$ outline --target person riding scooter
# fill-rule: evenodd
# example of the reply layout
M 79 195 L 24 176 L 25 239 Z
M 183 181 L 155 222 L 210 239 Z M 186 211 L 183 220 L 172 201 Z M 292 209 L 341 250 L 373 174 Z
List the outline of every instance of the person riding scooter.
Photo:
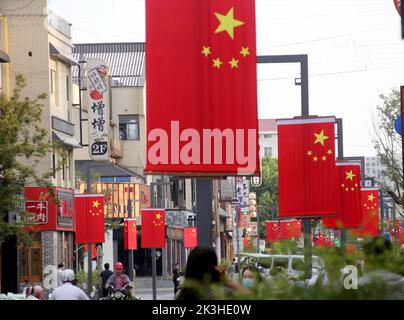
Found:
M 105 288 L 109 290 L 109 296 L 111 297 L 113 292 L 118 291 L 118 290 L 125 294 L 127 298 L 131 299 L 132 295 L 131 290 L 133 288 L 133 284 L 132 283 L 127 275 L 123 273 L 124 267 L 122 263 L 118 261 L 115 265 L 115 270 L 114 274 L 110 276 L 106 283 Z

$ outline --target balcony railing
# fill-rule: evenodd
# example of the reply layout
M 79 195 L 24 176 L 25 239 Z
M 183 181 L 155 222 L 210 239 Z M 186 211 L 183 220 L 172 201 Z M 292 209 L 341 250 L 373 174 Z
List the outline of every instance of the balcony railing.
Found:
M 123 145 L 121 141 L 120 140 L 116 140 L 112 139 L 110 142 L 111 150 L 111 157 L 114 158 L 123 158 L 124 154 L 123 149 Z

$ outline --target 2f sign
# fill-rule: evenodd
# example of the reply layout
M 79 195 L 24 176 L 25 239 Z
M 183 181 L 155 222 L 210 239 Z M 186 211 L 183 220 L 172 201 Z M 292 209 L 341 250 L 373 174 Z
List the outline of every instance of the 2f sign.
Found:
M 91 155 L 96 156 L 101 156 L 107 154 L 108 150 L 108 146 L 107 142 L 96 142 L 91 145 Z

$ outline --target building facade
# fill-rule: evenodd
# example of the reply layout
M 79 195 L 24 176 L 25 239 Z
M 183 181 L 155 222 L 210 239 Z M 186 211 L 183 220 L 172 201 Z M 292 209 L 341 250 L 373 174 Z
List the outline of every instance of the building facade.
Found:
M 64 150 L 44 157 L 35 168 L 38 174 L 52 173 L 51 183 L 55 186 L 73 190 L 75 181 L 74 156 L 74 149 L 81 147 L 74 139 L 74 124 L 72 120 L 72 101 L 71 68 L 75 63 L 72 56 L 71 27 L 69 23 L 48 10 L 48 4 L 47 0 L 32 1 L 28 6 L 24 0 L 1 0 L 1 15 L 6 21 L 3 26 L 0 43 L 6 43 L 8 54 L 12 63 L 6 73 L 1 79 L 1 86 L 7 94 L 12 91 L 15 77 L 20 74 L 26 78 L 27 84 L 21 94 L 34 100 L 38 95 L 46 94 L 47 98 L 43 101 L 42 122 L 42 127 L 47 130 L 49 139 L 60 141 Z M 28 248 L 24 248 L 24 244 L 17 242 L 15 247 L 18 253 L 15 263 L 18 267 L 19 273 L 17 279 L 7 284 L 8 289 L 3 286 L 2 290 L 18 291 L 18 284 L 22 285 L 25 281 L 32 282 L 41 282 L 44 276 L 43 271 L 46 266 L 55 266 L 62 262 L 67 266 L 73 266 L 73 233 L 54 229 L 37 233 L 33 236 L 34 244 Z

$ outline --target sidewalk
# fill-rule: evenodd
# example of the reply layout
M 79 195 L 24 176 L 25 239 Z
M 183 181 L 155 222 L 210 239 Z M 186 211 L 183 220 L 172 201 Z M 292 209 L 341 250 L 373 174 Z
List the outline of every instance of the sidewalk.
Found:
M 136 277 L 134 280 L 134 284 L 136 289 L 151 289 L 153 284 L 152 282 L 152 278 L 150 277 Z M 174 289 L 173 281 L 170 279 L 163 279 L 162 277 L 158 277 L 157 280 L 157 288 L 161 288 Z

